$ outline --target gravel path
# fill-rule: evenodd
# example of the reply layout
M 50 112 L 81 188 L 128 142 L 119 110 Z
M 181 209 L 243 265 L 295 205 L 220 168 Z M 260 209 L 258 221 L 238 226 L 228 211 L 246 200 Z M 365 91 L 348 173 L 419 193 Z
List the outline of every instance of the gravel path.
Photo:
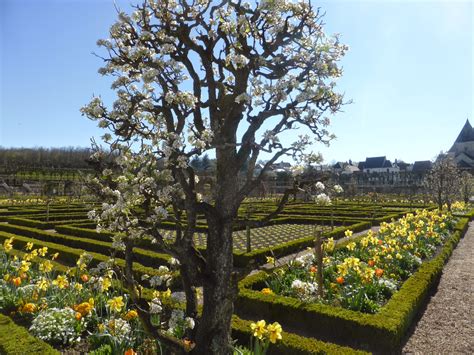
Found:
M 474 354 L 474 272 L 474 222 L 470 222 L 468 232 L 459 243 L 445 267 L 436 293 L 430 300 L 423 315 L 417 324 L 411 336 L 403 348 L 403 354 Z

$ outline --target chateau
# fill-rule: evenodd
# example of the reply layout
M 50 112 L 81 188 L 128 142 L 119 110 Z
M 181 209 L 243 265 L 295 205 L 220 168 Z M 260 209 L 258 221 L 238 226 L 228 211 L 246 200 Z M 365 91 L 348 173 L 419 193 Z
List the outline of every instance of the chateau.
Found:
M 448 153 L 453 155 L 458 165 L 462 169 L 470 170 L 474 169 L 474 129 L 470 123 L 467 119 L 466 122 L 453 145 Z

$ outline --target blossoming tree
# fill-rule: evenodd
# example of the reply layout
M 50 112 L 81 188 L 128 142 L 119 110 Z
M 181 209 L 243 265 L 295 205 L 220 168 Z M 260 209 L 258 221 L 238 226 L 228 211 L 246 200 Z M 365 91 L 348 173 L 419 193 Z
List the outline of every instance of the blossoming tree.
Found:
M 203 311 L 190 338 L 196 343 L 194 352 L 205 354 L 230 354 L 230 325 L 238 278 L 242 275 L 233 268 L 232 229 L 241 202 L 259 184 L 268 168 L 283 156 L 291 156 L 297 161 L 309 161 L 315 156 L 306 148 L 315 141 L 327 144 L 333 136 L 326 129 L 330 122 L 328 116 L 339 111 L 343 101 L 342 95 L 335 92 L 335 79 L 342 75 L 342 70 L 337 64 L 348 48 L 335 36 L 327 37 L 323 31 L 320 12 L 307 1 L 265 0 L 251 4 L 240 1 L 176 0 L 161 1 L 149 0 L 135 7 L 132 15 L 119 11 L 118 20 L 110 29 L 110 39 L 98 40 L 98 45 L 105 49 L 104 64 L 99 73 L 114 77 L 112 87 L 117 93 L 117 99 L 109 109 L 98 96 L 81 111 L 110 132 L 102 136 L 113 152 L 114 163 L 110 163 L 96 181 L 97 191 L 106 201 L 96 216 L 100 227 L 117 233 L 113 245 L 125 251 L 127 284 L 138 303 L 140 296 L 132 275 L 133 249 L 138 239 L 149 236 L 165 251 L 180 261 L 180 272 L 186 297 L 186 316 L 197 317 L 196 285 L 203 285 Z M 196 184 L 195 172 L 189 164 L 190 160 L 211 151 L 216 157 L 215 183 L 211 200 L 202 198 L 195 190 Z M 205 255 L 195 248 L 193 238 L 198 214 L 204 216 L 208 225 L 207 249 Z M 160 233 L 159 223 L 167 218 L 176 223 L 176 238 L 171 242 Z M 151 332 L 161 338 L 147 319 L 147 304 L 142 302 L 140 316 Z M 289 143 L 280 142 L 280 136 L 296 129 L 303 133 Z M 262 152 L 271 157 L 259 173 L 255 173 L 256 162 Z M 280 211 L 292 190 L 283 196 L 280 204 L 262 223 Z M 235 180 L 245 163 L 248 167 L 239 185 Z M 104 153 L 98 149 L 93 158 L 99 161 Z
M 455 199 L 460 193 L 462 184 L 460 172 L 454 159 L 451 155 L 440 154 L 435 161 L 431 170 L 426 176 L 425 181 L 428 191 L 434 198 L 440 210 L 443 208 L 443 204 L 446 204 L 449 210 L 451 210 L 451 206 Z

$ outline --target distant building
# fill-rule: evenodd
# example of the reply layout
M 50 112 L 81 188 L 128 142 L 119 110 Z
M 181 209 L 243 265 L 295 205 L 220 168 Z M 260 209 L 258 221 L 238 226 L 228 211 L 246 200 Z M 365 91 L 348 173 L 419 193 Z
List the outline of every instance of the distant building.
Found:
M 348 175 L 354 174 L 355 173 L 360 172 L 360 170 L 357 166 L 349 164 L 347 164 L 342 171 L 341 174 Z
M 460 168 L 465 169 L 474 169 L 474 129 L 470 123 L 467 119 L 466 122 L 453 145 L 448 152 L 449 154 L 453 155 L 455 160 Z
M 415 161 L 411 170 L 414 173 L 421 173 L 423 174 L 432 169 L 432 162 L 428 160 L 425 161 Z
M 363 167 L 362 171 L 365 173 L 399 172 L 400 170 L 398 166 L 392 164 L 390 160 L 387 160 L 385 156 L 379 157 L 371 157 L 366 159 L 362 166 Z M 360 163 L 358 168 L 361 169 Z
M 292 170 L 291 169 L 291 164 L 287 162 L 278 162 L 280 163 L 276 163 L 271 166 L 271 169 L 277 172 L 288 171 Z

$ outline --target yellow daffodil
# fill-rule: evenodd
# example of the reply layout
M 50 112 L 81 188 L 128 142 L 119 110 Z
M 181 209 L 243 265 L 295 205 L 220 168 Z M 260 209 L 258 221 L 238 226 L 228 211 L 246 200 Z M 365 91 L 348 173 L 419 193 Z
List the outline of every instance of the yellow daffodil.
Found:
M 351 242 L 347 244 L 346 248 L 350 251 L 351 251 L 355 250 L 356 246 L 356 243 L 355 242 Z
M 45 278 L 41 278 L 41 279 L 37 281 L 36 286 L 39 289 L 37 290 L 46 291 L 48 289 L 49 285 L 49 281 Z
M 273 294 L 273 291 L 269 288 L 264 288 L 260 291 L 264 294 L 269 295 Z
M 32 242 L 28 242 L 26 245 L 26 248 L 24 249 L 28 250 L 28 251 L 32 249 L 34 245 Z
M 121 310 L 124 306 L 123 297 L 121 296 L 117 296 L 119 297 L 115 297 L 107 301 L 107 305 L 109 306 L 110 310 L 116 312 L 120 312 Z
M 20 267 L 18 270 L 19 274 L 26 273 L 30 268 L 31 263 L 27 261 L 23 260 L 22 259 Z
M 334 250 L 335 244 L 334 239 L 332 238 L 328 238 L 323 244 L 323 248 L 325 252 L 330 253 Z
M 98 332 L 100 333 L 104 333 L 105 329 L 106 328 L 104 324 L 100 323 L 99 325 L 98 323 Z
M 344 234 L 345 234 L 345 237 L 351 237 L 353 235 L 353 231 L 351 230 L 346 230 Z
M 52 255 L 51 260 L 53 260 L 53 261 L 57 259 L 59 257 L 59 253 L 56 253 Z
M 60 275 L 58 275 L 56 279 L 52 282 L 52 284 L 57 286 L 58 288 L 63 289 L 68 287 L 69 286 L 69 282 L 66 276 Z
M 39 268 L 40 271 L 47 273 L 53 270 L 53 265 L 51 261 L 47 260 L 42 263 L 40 263 Z
M 101 291 L 103 292 L 108 290 L 111 286 L 111 282 L 110 278 L 106 277 L 104 277 L 101 283 Z
M 276 343 L 277 340 L 281 340 L 282 338 L 282 329 L 281 325 L 277 322 L 272 323 L 274 324 L 269 324 L 267 327 L 268 336 L 271 343 Z
M 6 252 L 7 252 L 11 251 L 13 247 L 12 245 L 14 238 L 12 237 L 10 238 L 5 240 L 3 244 L 3 247 Z
M 257 339 L 262 339 L 266 333 L 267 332 L 266 328 L 266 324 L 265 320 L 261 320 L 256 323 L 251 323 L 250 327 L 253 332 L 253 336 L 259 338 Z
M 43 247 L 43 248 L 38 249 L 38 253 L 41 257 L 45 257 L 48 251 L 48 248 L 47 247 Z
M 266 262 L 272 264 L 276 263 L 275 262 L 275 261 L 274 257 L 268 256 L 266 256 Z

